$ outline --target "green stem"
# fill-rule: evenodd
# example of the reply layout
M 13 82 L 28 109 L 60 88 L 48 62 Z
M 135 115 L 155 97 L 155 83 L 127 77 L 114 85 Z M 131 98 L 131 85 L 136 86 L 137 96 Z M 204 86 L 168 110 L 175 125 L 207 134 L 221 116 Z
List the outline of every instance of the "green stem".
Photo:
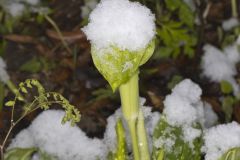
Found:
M 129 121 L 128 124 L 130 131 L 132 143 L 133 152 L 134 156 L 134 160 L 140 160 L 140 154 L 138 146 L 138 138 L 136 130 L 136 121 L 132 120 L 133 121 Z
M 238 17 L 237 6 L 237 1 L 235 0 L 231 0 L 232 14 L 233 17 L 237 18 Z
M 0 84 L 0 113 L 3 107 L 4 95 L 4 85 L 1 81 Z
M 11 91 L 16 95 L 20 95 L 19 92 L 19 91 L 16 87 L 12 82 L 13 81 L 9 80 L 6 82 L 6 84 Z
M 144 122 L 144 118 L 143 113 L 141 107 L 139 110 L 139 114 L 137 126 L 138 142 L 139 149 L 140 153 L 141 160 L 150 160 L 150 155 L 149 151 L 148 144 L 147 136 Z
M 129 127 L 131 136 L 133 151 L 135 160 L 140 160 L 140 158 L 138 146 L 138 138 L 136 128 L 137 130 L 136 125 L 139 109 L 139 98 L 138 79 L 138 72 L 136 72 L 128 82 L 120 86 L 120 92 L 122 108 L 123 116 L 127 122 Z

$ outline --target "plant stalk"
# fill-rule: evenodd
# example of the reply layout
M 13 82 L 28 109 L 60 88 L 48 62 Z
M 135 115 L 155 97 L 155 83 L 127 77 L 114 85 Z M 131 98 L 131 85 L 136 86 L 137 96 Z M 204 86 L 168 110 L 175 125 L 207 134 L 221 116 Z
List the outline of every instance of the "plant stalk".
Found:
M 131 78 L 129 81 L 124 84 L 121 85 L 119 89 L 120 89 L 120 93 L 122 108 L 123 116 L 127 122 L 130 132 L 131 135 L 132 145 L 134 155 L 134 159 L 136 160 L 140 160 L 139 150 L 138 145 L 138 140 L 136 124 L 139 110 L 139 96 L 138 77 L 138 72 L 136 72 Z
M 140 154 L 138 146 L 138 138 L 136 130 L 136 121 L 132 120 L 133 121 L 128 121 L 128 124 L 130 131 L 131 138 L 133 151 L 134 156 L 134 160 L 140 160 Z
M 150 160 L 150 155 L 149 151 L 148 144 L 147 136 L 144 122 L 144 117 L 141 107 L 139 110 L 139 114 L 137 126 L 138 141 L 138 145 L 140 153 L 141 160 Z
M 20 94 L 18 89 L 17 88 L 12 82 L 13 81 L 9 80 L 6 82 L 7 87 L 11 90 L 11 92 L 15 94 L 15 95 L 19 95 L 22 99 L 24 99 L 21 94 Z
M 131 137 L 134 156 L 134 160 L 149 160 L 150 158 L 148 148 L 148 146 L 144 124 L 144 120 L 142 112 L 141 113 L 139 118 L 139 95 L 138 74 L 138 70 L 131 78 L 127 83 L 121 85 L 120 88 L 120 94 L 121 98 L 122 108 L 123 115 L 128 124 L 128 126 L 130 130 Z
M 232 13 L 232 17 L 237 18 L 238 16 L 237 5 L 237 1 L 235 0 L 231 0 Z

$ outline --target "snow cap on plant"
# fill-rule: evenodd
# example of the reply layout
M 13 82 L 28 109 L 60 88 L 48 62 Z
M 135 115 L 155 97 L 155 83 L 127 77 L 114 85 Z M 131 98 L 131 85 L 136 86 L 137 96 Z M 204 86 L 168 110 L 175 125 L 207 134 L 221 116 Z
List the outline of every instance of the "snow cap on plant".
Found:
M 6 70 L 6 64 L 4 60 L 0 57 L 0 81 L 4 82 L 2 83 L 7 83 L 8 79 L 9 81 L 9 76 Z
M 139 66 L 145 63 L 149 59 L 153 52 L 155 47 L 154 39 L 155 33 L 155 18 L 149 9 L 137 2 L 131 2 L 127 0 L 102 0 L 92 12 L 89 19 L 89 24 L 83 28 L 84 33 L 86 34 L 92 45 L 91 50 L 94 63 L 103 76 L 105 77 L 110 84 L 113 90 L 114 90 L 122 84 L 128 81 L 135 72 L 137 72 Z

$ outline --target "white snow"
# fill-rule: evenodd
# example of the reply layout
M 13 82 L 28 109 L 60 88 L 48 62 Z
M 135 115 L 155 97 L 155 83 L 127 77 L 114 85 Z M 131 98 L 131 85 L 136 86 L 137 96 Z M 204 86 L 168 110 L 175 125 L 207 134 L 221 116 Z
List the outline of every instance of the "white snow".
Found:
M 148 44 L 153 38 L 155 34 L 155 18 L 149 9 L 137 2 L 131 2 L 127 0 L 102 0 L 91 13 L 89 19 L 89 24 L 82 29 L 87 36 L 87 37 L 96 48 L 99 49 L 108 48 L 112 46 L 116 46 L 122 50 L 126 50 L 135 51 L 145 48 Z
M 40 0 L 22 0 L 24 1 L 28 4 L 32 5 L 36 5 L 40 3 Z
M 83 131 L 82 131 L 76 126 L 72 127 L 69 123 L 62 125 L 61 121 L 65 113 L 63 111 L 53 110 L 48 110 L 40 114 L 32 123 L 28 128 L 19 133 L 10 145 L 10 148 L 15 147 L 34 147 L 32 146 L 38 147 L 42 150 L 53 156 L 57 156 L 59 160 L 78 160 L 82 159 L 91 160 L 96 160 L 98 156 L 100 160 L 106 158 L 107 151 L 105 146 L 101 140 L 95 138 L 95 139 L 88 138 Z
M 123 69 L 122 72 L 124 72 L 132 68 L 133 66 L 132 62 L 128 61 L 124 63 L 126 64 L 123 65 Z
M 117 140 L 115 131 L 115 127 L 117 119 L 122 117 L 122 112 L 120 108 L 113 115 L 109 117 L 107 121 L 108 123 L 104 136 L 104 139 L 92 139 L 87 137 L 83 131 L 76 126 L 72 127 L 69 123 L 62 125 L 61 122 L 64 112 L 57 110 L 51 110 L 45 111 L 38 116 L 32 123 L 29 127 L 21 131 L 12 141 L 8 148 L 9 149 L 16 147 L 21 147 L 25 148 L 32 147 L 37 147 L 51 155 L 56 157 L 60 160 L 78 160 L 82 159 L 91 160 L 96 160 L 98 156 L 101 160 L 106 158 L 108 151 L 115 151 L 117 143 Z M 155 112 L 151 112 L 151 107 L 142 106 L 141 108 L 144 114 L 145 120 L 146 129 L 149 137 L 149 146 L 153 147 L 152 146 L 151 138 L 152 138 L 154 129 L 156 125 L 160 118 L 160 113 Z M 129 151 L 131 151 L 131 142 L 126 123 L 127 122 L 123 121 L 124 127 L 126 131 L 127 141 Z M 146 101 L 141 98 L 140 101 L 141 106 Z
M 0 82 L 1 80 L 4 84 L 5 83 L 9 80 L 9 76 L 6 70 L 6 64 L 4 60 L 0 57 Z
M 224 80 L 230 82 L 232 85 L 234 89 L 234 94 L 237 96 L 240 90 L 239 86 L 234 78 L 234 77 L 237 73 L 236 66 L 235 68 L 236 63 L 240 61 L 240 54 L 237 48 L 239 44 L 237 42 L 232 45 L 228 46 L 224 48 L 224 52 L 211 45 L 205 45 L 204 48 L 204 52 L 205 52 L 202 58 L 202 62 L 201 66 L 203 70 L 203 74 L 207 77 L 212 81 L 216 82 L 220 82 Z
M 205 118 L 204 124 L 205 128 L 209 128 L 217 124 L 218 120 L 218 116 L 217 115 L 213 110 L 210 104 L 206 102 L 204 102 L 204 120 Z
M 225 31 L 228 31 L 237 26 L 240 24 L 237 18 L 233 17 L 229 19 L 228 19 L 224 21 L 223 20 L 222 27 Z
M 204 120 L 204 111 L 203 104 L 200 99 L 202 92 L 201 88 L 196 84 L 189 79 L 185 79 L 175 86 L 175 87 L 170 95 L 168 95 L 164 101 L 164 108 L 163 113 L 165 116 L 167 123 L 174 127 L 181 127 L 183 131 L 183 135 L 182 137 L 185 142 L 188 143 L 191 148 L 193 148 L 193 142 L 197 137 L 201 136 L 202 132 L 201 129 L 198 129 L 194 127 L 197 123 L 201 124 L 204 129 L 205 118 Z M 170 151 L 175 142 L 173 143 L 171 142 L 175 139 L 173 134 L 172 136 L 169 131 L 165 131 L 164 134 L 170 135 L 170 139 L 165 137 L 166 136 L 162 136 L 154 142 L 154 145 L 159 148 L 164 147 L 165 149 Z
M 25 9 L 25 6 L 22 4 L 17 2 L 15 3 L 10 3 L 8 6 L 7 4 L 5 10 L 13 17 L 18 17 L 22 15 Z
M 200 96 L 202 92 L 199 86 L 191 81 L 190 79 L 185 79 L 177 85 L 176 85 L 172 91 L 172 94 L 168 95 L 165 100 L 164 103 L 165 108 L 163 112 L 166 116 L 167 121 L 170 125 L 175 126 L 179 126 L 188 125 L 190 126 L 196 122 L 200 122 L 200 116 L 202 120 L 203 114 L 203 106 L 201 102 L 200 104 Z
M 235 122 L 234 122 L 227 124 L 219 125 L 215 127 L 211 128 L 205 132 L 204 137 L 204 146 L 202 149 L 203 152 L 206 153 L 205 158 L 205 160 L 215 160 L 219 159 L 222 155 L 230 149 L 237 147 L 240 147 L 240 125 Z

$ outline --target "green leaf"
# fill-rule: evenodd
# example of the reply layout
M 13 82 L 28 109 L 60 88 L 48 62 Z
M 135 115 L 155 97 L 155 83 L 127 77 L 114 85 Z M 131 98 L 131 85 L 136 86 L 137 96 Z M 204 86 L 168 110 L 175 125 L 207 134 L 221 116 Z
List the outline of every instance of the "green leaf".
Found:
M 173 77 L 169 83 L 167 85 L 168 89 L 171 90 L 177 85 L 175 84 L 177 84 L 184 79 L 182 78 L 184 77 L 177 75 L 173 76 Z
M 226 96 L 228 97 L 224 97 L 222 104 L 222 108 L 225 115 L 225 118 L 226 122 L 229 122 L 231 119 L 233 111 L 233 106 L 235 102 L 235 98 L 232 96 Z
M 36 73 L 42 70 L 42 65 L 38 58 L 34 57 L 34 58 L 28 61 L 21 66 L 20 67 L 20 71 L 24 71 L 32 73 Z
M 138 51 L 131 52 L 127 50 L 121 50 L 116 47 L 112 46 L 111 48 L 106 49 L 98 50 L 93 46 L 92 45 L 91 52 L 92 56 L 95 66 L 108 82 L 110 85 L 113 91 L 115 91 L 120 85 L 125 83 L 137 72 L 139 67 L 143 64 L 150 58 L 153 53 L 155 46 L 155 40 L 152 40 L 146 48 Z
M 158 158 L 162 156 L 163 153 L 160 152 L 164 152 L 164 160 L 179 160 L 177 159 L 186 160 L 192 159 L 195 160 L 201 160 L 201 155 L 202 137 L 197 137 L 197 138 L 193 140 L 193 144 L 191 145 L 183 140 L 183 132 L 182 128 L 169 125 L 166 121 L 164 115 L 160 120 L 155 129 L 154 131 L 153 140 L 155 145 L 159 139 L 169 140 L 173 142 L 174 142 L 172 148 L 166 147 L 163 144 L 163 148 L 156 148 L 154 145 L 152 159 L 154 160 L 158 160 Z M 199 125 L 193 128 L 200 129 L 201 129 L 200 125 Z
M 180 0 L 165 0 L 166 5 L 169 10 L 173 11 L 177 9 L 177 7 L 178 9 L 181 3 Z
M 194 14 L 188 5 L 183 2 L 182 3 L 179 9 L 179 17 L 181 21 L 185 24 L 190 27 L 193 27 L 194 23 L 195 16 L 194 15 Z
M 122 122 L 119 118 L 119 120 L 118 120 L 115 128 L 117 135 L 117 148 L 116 153 L 114 153 L 110 152 L 108 156 L 108 160 L 126 160 L 128 159 L 126 147 L 125 133 Z
M 5 103 L 5 106 L 11 107 L 15 105 L 15 101 L 9 101 Z
M 6 160 L 31 160 L 33 154 L 39 150 L 36 148 L 14 148 L 10 150 L 9 150 L 5 153 L 4 158 Z
M 240 158 L 240 148 L 238 147 L 239 148 L 235 148 L 231 149 L 224 154 L 219 160 L 239 160 Z
M 222 80 L 224 81 L 221 81 L 220 85 L 222 93 L 227 94 L 229 94 L 233 92 L 233 88 L 231 84 L 231 83 L 228 82 L 228 81 Z

